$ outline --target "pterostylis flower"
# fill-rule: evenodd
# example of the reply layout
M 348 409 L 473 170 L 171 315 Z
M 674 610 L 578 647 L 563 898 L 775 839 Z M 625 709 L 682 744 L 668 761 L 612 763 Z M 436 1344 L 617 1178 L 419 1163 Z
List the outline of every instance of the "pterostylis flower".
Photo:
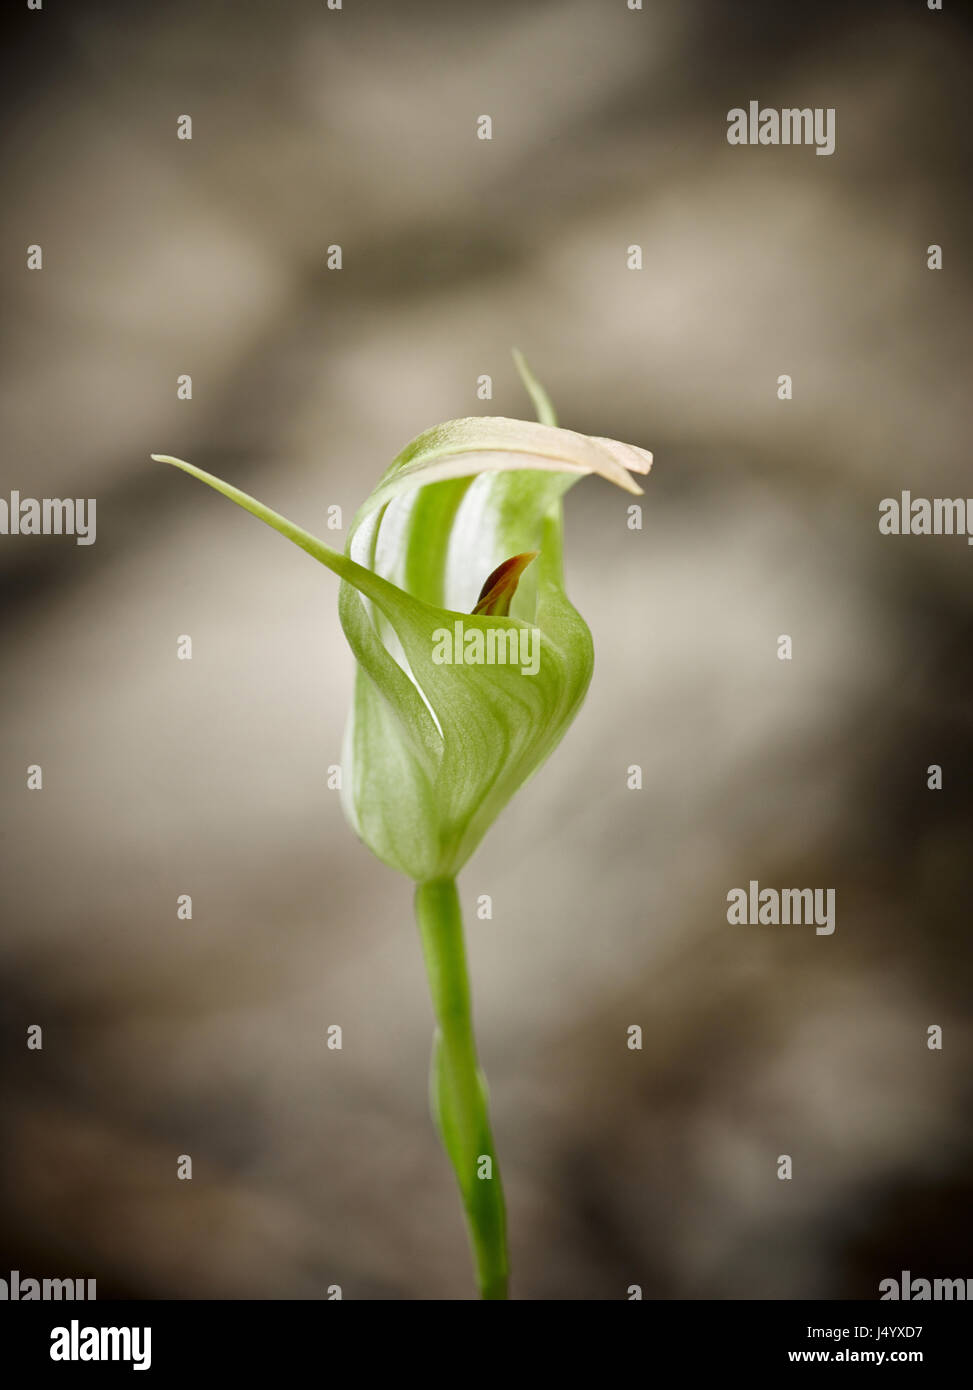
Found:
M 342 760 L 342 802 L 351 825 L 376 856 L 414 881 L 416 912 L 437 1022 L 431 1077 L 432 1110 L 463 1197 L 480 1294 L 494 1299 L 507 1297 L 507 1253 L 502 1186 L 488 1119 L 486 1088 L 477 1060 L 456 876 L 510 798 L 558 744 L 584 699 L 593 668 L 591 632 L 565 596 L 562 563 L 562 498 L 581 476 L 596 473 L 631 493 L 642 492 L 629 472 L 648 473 L 652 456 L 643 449 L 558 428 L 550 401 L 518 353 L 514 356 L 538 414 L 538 423 L 489 416 L 453 420 L 422 433 L 397 456 L 352 521 L 345 554 L 334 550 L 253 498 L 185 461 L 153 454 L 205 482 L 293 541 L 339 577 L 339 618 L 358 665 Z

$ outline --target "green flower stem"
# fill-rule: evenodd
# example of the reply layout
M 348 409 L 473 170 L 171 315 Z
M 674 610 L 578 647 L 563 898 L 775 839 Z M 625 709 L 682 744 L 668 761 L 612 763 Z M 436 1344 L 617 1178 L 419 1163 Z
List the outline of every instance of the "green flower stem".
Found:
M 431 1104 L 442 1142 L 455 1172 L 463 1200 L 480 1294 L 485 1299 L 506 1300 L 508 1272 L 505 1207 L 500 1174 L 489 1123 L 486 1083 L 477 1061 L 461 911 L 455 881 L 450 877 L 416 885 L 415 908 L 437 1024 L 431 1071 Z

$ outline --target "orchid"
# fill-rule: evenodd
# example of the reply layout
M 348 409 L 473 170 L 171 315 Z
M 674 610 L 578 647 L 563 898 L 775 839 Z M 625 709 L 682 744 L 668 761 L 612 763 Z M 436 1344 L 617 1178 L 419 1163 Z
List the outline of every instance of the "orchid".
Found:
M 584 699 L 594 665 L 591 634 L 565 594 L 562 566 L 562 497 L 582 475 L 597 473 L 632 494 L 642 493 L 630 473 L 648 473 L 653 457 L 640 448 L 559 428 L 549 399 L 519 354 L 514 356 L 537 413 L 537 423 L 494 416 L 452 420 L 424 432 L 399 453 L 351 523 L 345 553 L 338 552 L 242 491 L 183 460 L 153 454 L 212 487 L 304 549 L 339 578 L 338 616 L 358 666 L 342 761 L 342 798 L 348 821 L 374 855 L 415 882 L 415 908 L 436 1017 L 431 1084 L 432 1111 L 463 1198 L 480 1294 L 489 1300 L 507 1297 L 508 1269 L 503 1191 L 489 1121 L 486 1087 L 477 1057 L 456 876 L 509 800 L 559 743 Z

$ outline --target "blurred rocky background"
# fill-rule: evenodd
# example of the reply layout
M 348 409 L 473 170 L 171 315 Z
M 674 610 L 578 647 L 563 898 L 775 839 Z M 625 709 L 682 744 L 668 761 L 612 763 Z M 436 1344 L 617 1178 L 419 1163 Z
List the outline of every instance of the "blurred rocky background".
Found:
M 255 521 L 148 454 L 171 452 L 223 475 L 320 533 L 332 504 L 349 517 L 398 449 L 429 424 L 470 413 L 529 414 L 508 350 L 522 347 L 571 427 L 653 449 L 641 533 L 627 529 L 627 496 L 589 478 L 567 500 L 568 589 L 595 634 L 597 667 L 589 699 L 561 749 L 504 814 L 462 877 L 480 1038 L 508 1194 L 515 1297 L 539 1299 L 698 1298 L 875 1298 L 884 1276 L 970 1277 L 972 551 L 961 537 L 881 537 L 877 506 L 884 496 L 970 496 L 970 27 L 959 6 L 658 2 L 632 13 L 621 0 L 370 3 L 77 3 L 4 19 L 2 494 L 97 497 L 97 542 L 2 536 L 3 632 L 0 1273 L 97 1277 L 100 1296 L 263 1298 L 464 1298 L 472 1293 L 459 1203 L 426 1109 L 431 1015 L 406 883 L 373 861 L 346 828 L 326 768 L 337 761 L 352 677 L 331 576 Z M 837 108 L 837 149 L 729 147 L 725 113 L 749 102 Z M 837 930 L 728 926 L 726 892 L 749 882 L 836 888 Z M 43 245 L 44 271 L 25 271 L 28 244 Z M 29 763 L 43 765 L 43 792 L 24 789 Z M 29 1024 L 44 1027 L 43 1052 L 25 1049 Z M 493 141 L 474 138 L 478 115 L 492 115 Z M 192 374 L 193 401 L 175 399 L 179 374 Z M 178 1155 L 192 1155 L 193 1181 L 176 1181 Z M 928 244 L 943 245 L 944 269 L 927 270 Z M 493 920 L 475 919 L 479 894 L 493 896 Z M 175 659 L 179 635 L 192 635 L 193 661 Z M 476 399 L 479 375 L 493 376 L 494 400 Z M 777 400 L 779 374 L 793 376 L 793 401 Z M 179 115 L 192 115 L 192 142 L 176 140 Z

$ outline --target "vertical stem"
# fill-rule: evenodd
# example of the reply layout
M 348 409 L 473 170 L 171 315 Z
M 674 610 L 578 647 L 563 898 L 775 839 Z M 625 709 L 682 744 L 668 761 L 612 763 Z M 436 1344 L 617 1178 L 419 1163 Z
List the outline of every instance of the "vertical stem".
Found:
M 416 885 L 415 908 L 437 1024 L 432 1063 L 431 1104 L 443 1145 L 454 1169 L 464 1205 L 480 1295 L 485 1299 L 506 1299 L 508 1273 L 505 1208 L 501 1179 L 489 1123 L 486 1084 L 477 1060 L 461 911 L 454 879 L 442 879 Z

